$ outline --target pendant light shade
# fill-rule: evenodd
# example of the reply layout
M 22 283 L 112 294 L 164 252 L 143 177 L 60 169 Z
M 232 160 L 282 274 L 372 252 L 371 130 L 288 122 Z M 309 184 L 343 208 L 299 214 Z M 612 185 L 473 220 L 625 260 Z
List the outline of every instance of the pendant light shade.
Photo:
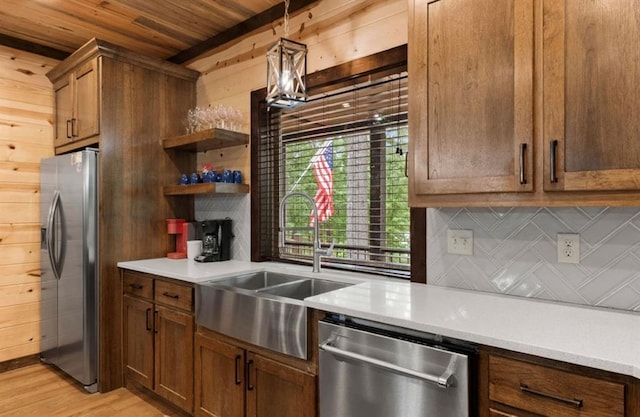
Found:
M 306 87 L 305 83 L 307 66 L 306 62 L 307 48 L 305 44 L 300 43 L 282 38 L 270 48 L 267 53 L 267 106 L 283 108 L 294 108 L 305 102 L 307 98 Z

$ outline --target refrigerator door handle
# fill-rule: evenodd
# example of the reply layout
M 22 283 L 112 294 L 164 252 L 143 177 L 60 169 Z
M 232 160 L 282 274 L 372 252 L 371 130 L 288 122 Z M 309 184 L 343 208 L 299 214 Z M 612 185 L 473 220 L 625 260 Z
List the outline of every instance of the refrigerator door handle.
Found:
M 60 279 L 59 262 L 56 258 L 56 252 L 55 223 L 55 215 L 58 210 L 60 201 L 60 192 L 56 190 L 52 201 L 50 205 L 47 220 L 46 239 L 47 251 L 54 275 L 57 281 Z

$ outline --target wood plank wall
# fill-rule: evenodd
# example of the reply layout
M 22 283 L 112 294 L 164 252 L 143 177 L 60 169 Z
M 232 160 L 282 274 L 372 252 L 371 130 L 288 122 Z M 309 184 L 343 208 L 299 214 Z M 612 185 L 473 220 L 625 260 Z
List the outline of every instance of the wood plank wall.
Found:
M 307 44 L 308 48 L 307 66 L 310 73 L 407 43 L 407 0 L 322 0 L 306 11 L 291 17 L 287 38 Z M 213 51 L 211 55 L 194 61 L 189 67 L 202 73 L 197 85 L 197 106 L 205 107 L 209 105 L 222 104 L 232 106 L 242 111 L 244 118 L 244 131 L 249 134 L 250 91 L 266 87 L 266 50 L 284 34 L 281 19 L 271 27 L 257 33 L 253 33 Z M 244 178 L 249 178 L 249 148 L 239 147 L 221 152 L 213 152 L 198 155 L 198 163 L 213 162 L 215 168 L 243 169 Z
M 40 310 L 39 195 L 39 174 L 40 158 L 53 156 L 53 97 L 51 85 L 45 75 L 59 61 L 0 46 L 0 363 L 39 352 L 40 329 L 39 324 Z

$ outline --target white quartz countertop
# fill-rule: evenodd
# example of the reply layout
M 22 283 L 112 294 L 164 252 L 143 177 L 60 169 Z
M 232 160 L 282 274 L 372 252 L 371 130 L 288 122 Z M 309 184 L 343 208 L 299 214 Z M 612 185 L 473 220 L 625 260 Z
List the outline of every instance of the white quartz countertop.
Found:
M 358 283 L 345 288 L 305 299 L 305 304 L 310 307 L 460 339 L 468 341 L 628 375 L 640 379 L 640 314 L 627 312 L 462 290 L 412 283 L 396 280 L 385 280 L 361 274 L 334 272 L 311 273 L 310 267 L 290 266 L 285 264 L 232 261 L 201 264 L 191 261 L 160 258 L 117 263 L 119 267 L 195 283 L 218 279 L 241 273 L 260 270 L 268 270 Z

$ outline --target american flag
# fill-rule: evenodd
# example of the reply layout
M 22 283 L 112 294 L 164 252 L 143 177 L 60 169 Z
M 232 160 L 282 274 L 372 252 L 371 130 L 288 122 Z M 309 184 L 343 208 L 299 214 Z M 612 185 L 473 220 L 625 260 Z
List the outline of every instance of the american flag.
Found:
M 332 141 L 326 141 L 313 157 L 311 161 L 317 185 L 317 191 L 314 200 L 317 206 L 318 216 L 318 221 L 321 222 L 326 220 L 333 215 L 334 210 L 333 205 L 333 150 Z M 310 219 L 310 225 L 314 225 L 313 213 Z

